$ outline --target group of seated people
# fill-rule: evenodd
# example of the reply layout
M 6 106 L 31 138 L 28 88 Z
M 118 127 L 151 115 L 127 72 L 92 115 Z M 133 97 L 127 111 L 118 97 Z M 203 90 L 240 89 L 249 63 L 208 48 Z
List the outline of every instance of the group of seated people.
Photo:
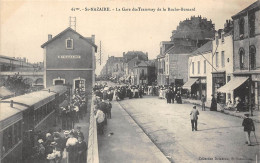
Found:
M 224 109 L 229 110 L 235 110 L 237 112 L 245 111 L 244 102 L 240 99 L 242 98 L 236 97 L 233 103 L 232 103 L 231 99 L 228 99 L 228 103 L 227 101 L 225 108 L 224 106 Z

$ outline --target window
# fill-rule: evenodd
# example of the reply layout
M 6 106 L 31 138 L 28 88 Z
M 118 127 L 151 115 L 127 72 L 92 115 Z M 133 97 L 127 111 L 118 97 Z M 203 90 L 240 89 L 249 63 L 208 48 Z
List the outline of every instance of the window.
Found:
M 200 61 L 198 61 L 198 74 L 200 74 Z
M 239 21 L 239 35 L 240 39 L 243 39 L 244 37 L 244 18 L 240 18 Z
M 194 62 L 192 62 L 192 74 L 194 74 Z
M 3 154 L 7 152 L 7 151 L 13 147 L 13 143 L 12 141 L 13 137 L 13 133 L 12 132 L 13 126 L 12 126 L 8 127 L 8 128 L 4 130 L 3 135 L 3 144 L 2 151 L 3 149 Z
M 225 67 L 225 55 L 223 50 L 221 53 L 221 66 L 224 67 Z
M 224 42 L 224 37 L 223 33 L 221 38 L 222 42 L 223 44 Z
M 73 49 L 73 39 L 69 38 L 67 39 L 66 40 L 66 49 Z
M 239 50 L 240 64 L 240 69 L 244 69 L 244 59 L 245 53 L 243 48 L 240 48 Z
M 216 67 L 218 67 L 218 52 L 216 52 L 215 58 L 216 58 L 215 62 L 216 60 Z
M 255 46 L 250 46 L 249 49 L 250 65 L 250 68 L 254 70 L 255 68 L 256 70 L 256 51 Z
M 231 79 L 231 76 L 227 76 L 227 81 L 228 83 Z
M 206 72 L 206 60 L 204 60 L 204 75 Z
M 255 13 L 253 13 L 249 15 L 249 33 L 250 37 L 253 37 L 255 34 Z

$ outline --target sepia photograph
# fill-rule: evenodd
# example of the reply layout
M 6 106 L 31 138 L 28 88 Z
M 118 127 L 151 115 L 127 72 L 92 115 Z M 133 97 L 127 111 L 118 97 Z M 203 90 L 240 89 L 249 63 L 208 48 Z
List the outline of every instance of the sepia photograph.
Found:
M 260 11 L 260 0 L 0 0 L 0 163 L 195 163 L 199 162 L 208 163 L 260 163 Z

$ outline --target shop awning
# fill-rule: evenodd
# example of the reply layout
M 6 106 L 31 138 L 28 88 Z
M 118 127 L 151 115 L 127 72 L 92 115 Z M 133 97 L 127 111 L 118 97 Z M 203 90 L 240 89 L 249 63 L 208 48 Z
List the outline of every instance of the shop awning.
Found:
M 191 78 L 181 87 L 184 89 L 189 89 L 190 90 L 192 85 L 199 79 L 197 78 Z
M 226 84 L 218 89 L 217 92 L 226 93 L 230 92 L 234 90 L 244 83 L 245 82 L 246 82 L 249 77 L 235 77 Z

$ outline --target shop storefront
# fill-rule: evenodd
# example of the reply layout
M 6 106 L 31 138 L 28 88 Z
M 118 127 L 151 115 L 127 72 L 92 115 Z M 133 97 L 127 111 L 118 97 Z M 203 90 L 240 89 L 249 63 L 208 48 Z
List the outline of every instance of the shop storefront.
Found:
M 259 110 L 260 108 L 260 74 L 253 74 L 252 77 L 252 84 L 254 88 L 253 90 L 254 92 L 253 91 L 254 97 L 254 104 L 255 104 L 254 106 L 255 110 Z
M 217 90 L 218 94 L 219 93 L 233 94 L 232 100 L 237 99 L 239 98 L 242 102 L 244 104 L 245 110 L 248 110 L 250 101 L 251 100 L 249 95 L 250 95 L 252 91 L 249 90 L 253 90 L 253 89 L 249 87 L 251 82 L 251 80 L 249 76 L 235 76 L 226 84 L 218 89 Z
M 182 87 L 185 91 L 186 97 L 189 98 L 196 100 L 200 100 L 203 94 L 206 98 L 207 94 L 206 87 L 206 77 L 200 77 L 198 78 L 192 78 L 188 79 L 188 80 Z
M 225 104 L 226 102 L 226 93 L 217 92 L 218 89 L 226 84 L 226 81 L 225 72 L 213 72 L 212 75 L 212 95 L 213 93 L 214 97 L 217 97 L 217 101 L 218 103 L 222 103 Z

